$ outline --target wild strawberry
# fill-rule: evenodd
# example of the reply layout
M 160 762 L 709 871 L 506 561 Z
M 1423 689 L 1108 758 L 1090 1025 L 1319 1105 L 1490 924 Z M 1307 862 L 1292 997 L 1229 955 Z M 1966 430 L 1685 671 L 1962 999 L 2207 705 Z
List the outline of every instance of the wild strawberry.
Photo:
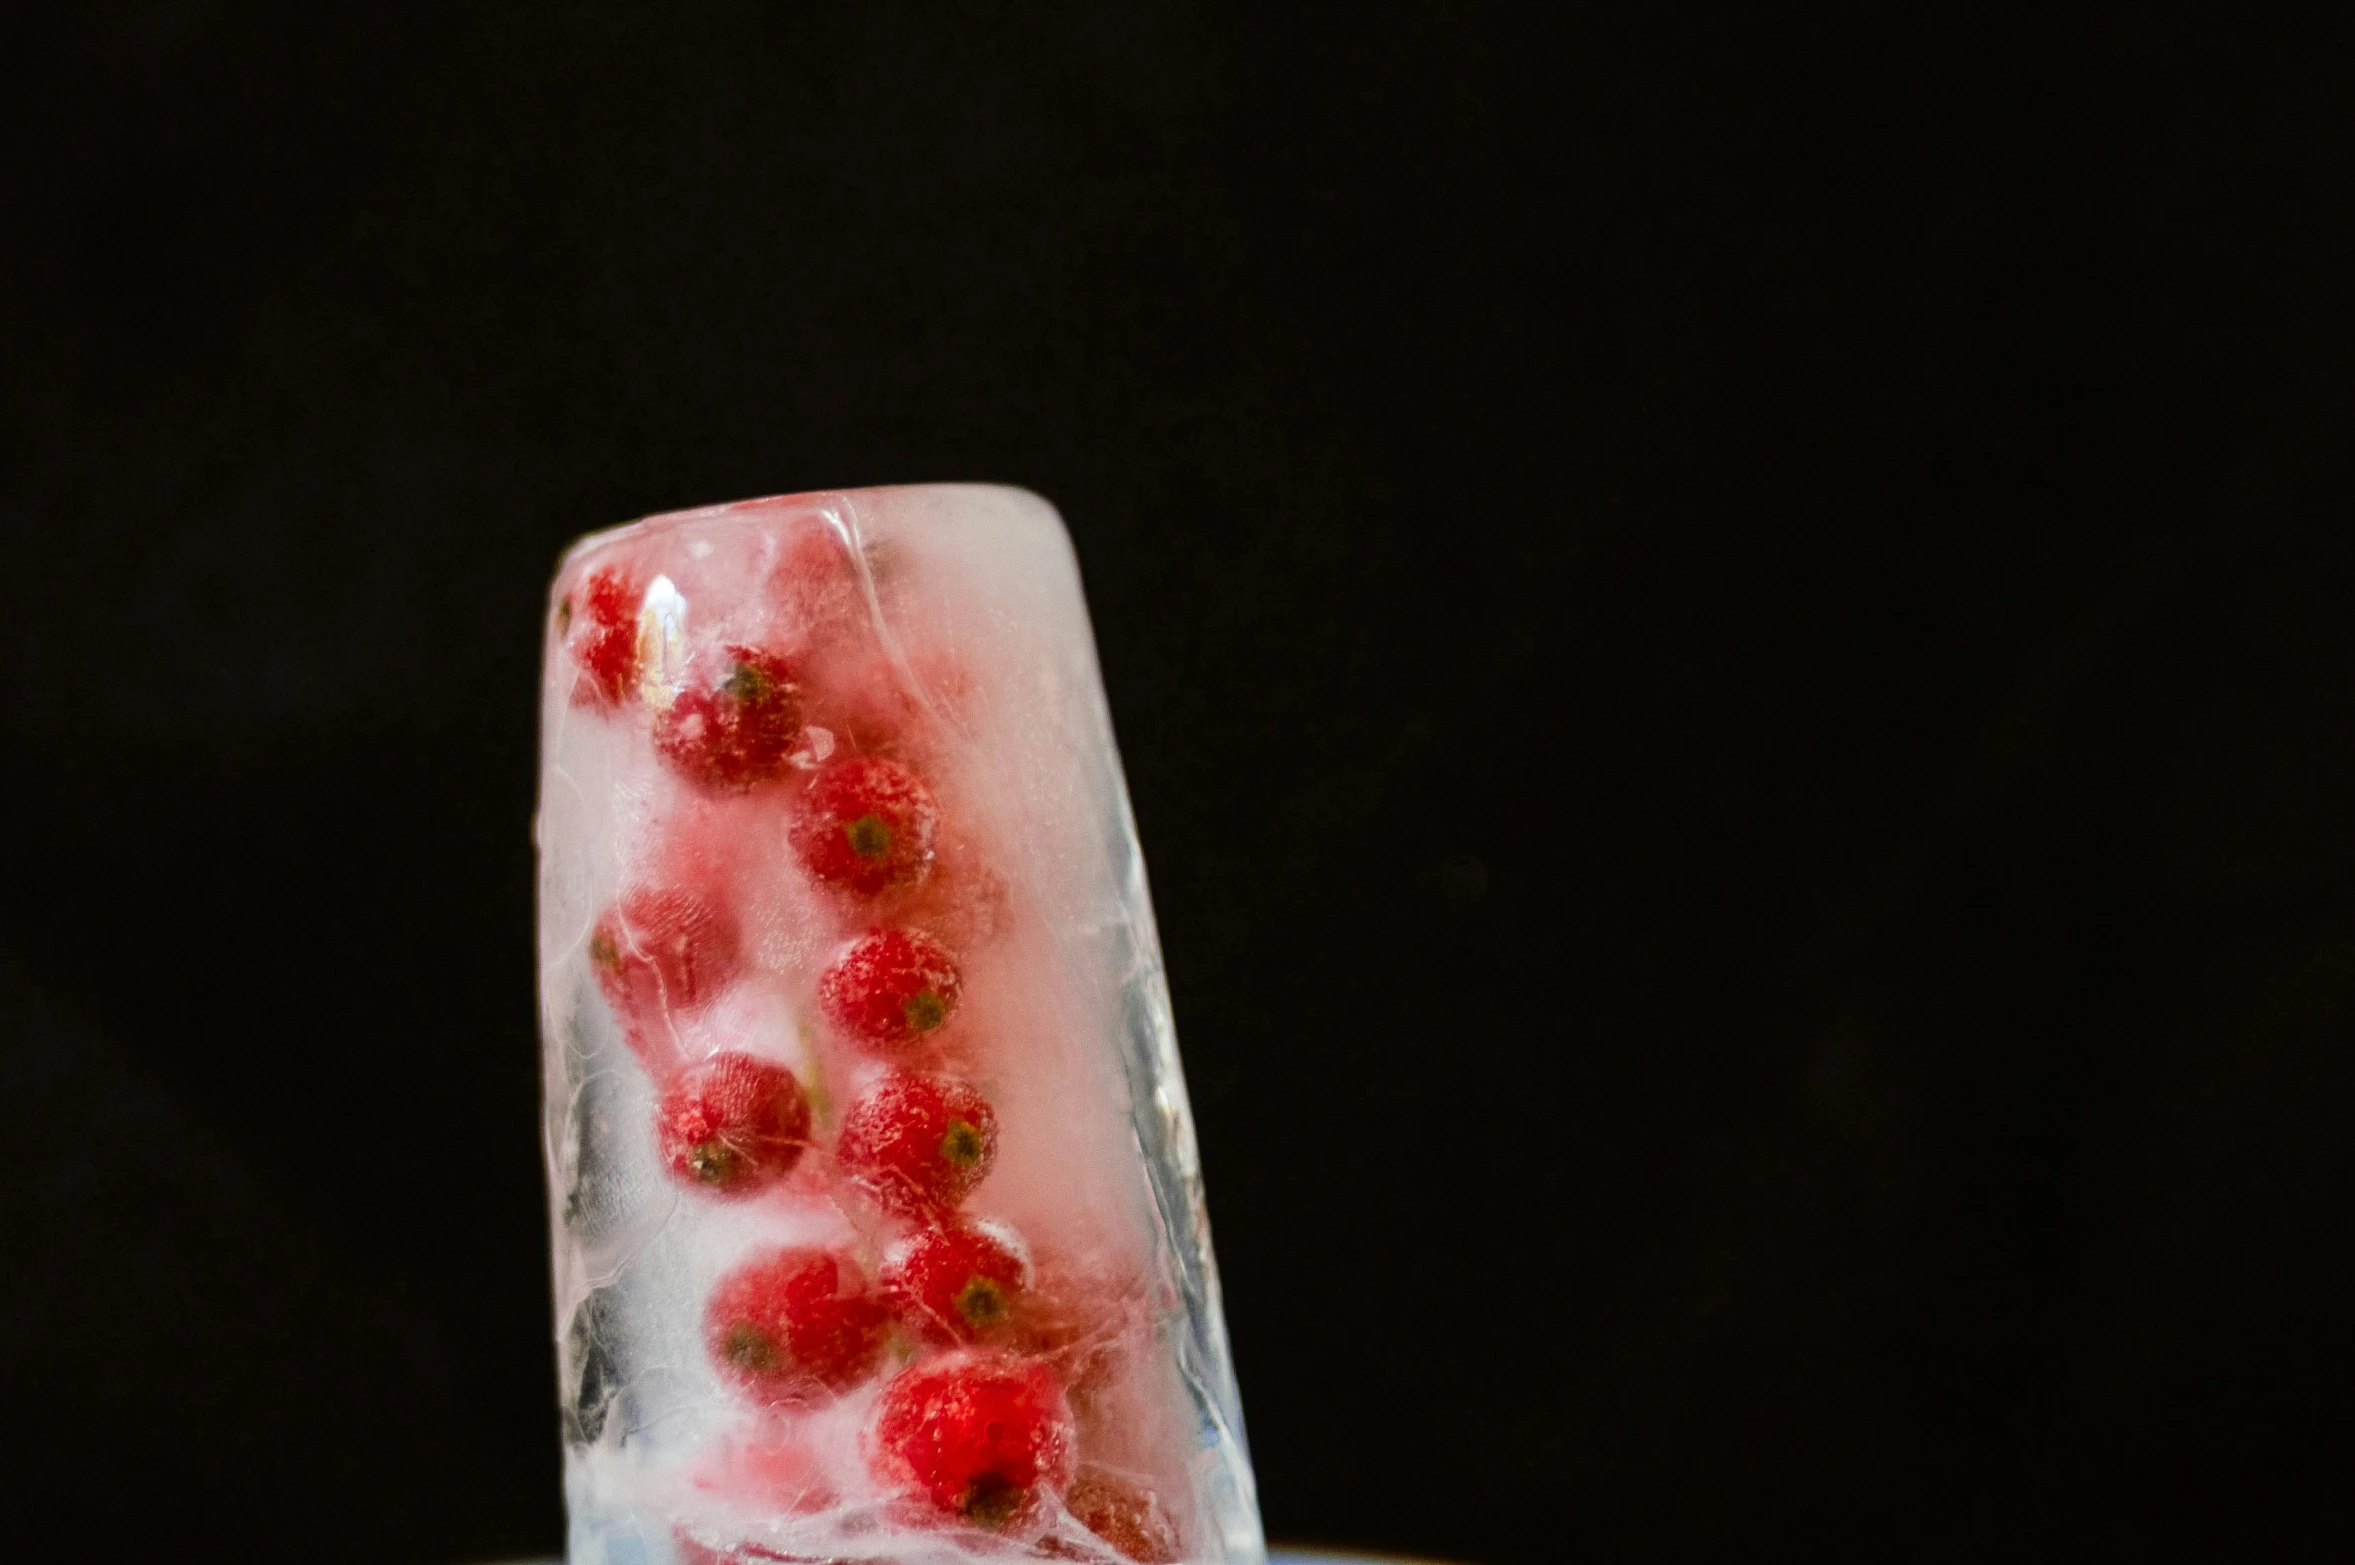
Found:
M 906 1216 L 923 1216 L 954 1208 L 985 1178 L 995 1159 L 997 1129 L 994 1112 L 980 1093 L 968 1083 L 944 1077 L 895 1072 L 875 1084 L 844 1115 L 836 1155 L 851 1176 L 885 1206 Z
M 993 1531 L 1024 1532 L 1038 1525 L 1069 1483 L 1072 1470 L 1072 1418 L 1053 1372 L 1041 1364 L 1004 1355 L 965 1353 L 910 1368 L 885 1387 L 870 1429 L 869 1462 L 879 1476 L 935 1515 Z
M 881 1291 L 904 1323 L 927 1339 L 940 1343 L 969 1342 L 1005 1334 L 1030 1282 L 1030 1265 L 1015 1235 L 988 1225 L 949 1224 L 920 1231 L 894 1245 L 878 1275 Z
M 734 917 L 723 907 L 694 892 L 672 887 L 646 886 L 628 892 L 597 921 L 588 941 L 588 955 L 600 986 L 639 1052 L 646 1053 L 650 1036 L 666 1019 L 699 1010 L 735 979 L 744 964 Z
M 1172 1565 L 1182 1557 L 1178 1531 L 1153 1492 L 1111 1470 L 1091 1465 L 1080 1468 L 1065 1495 L 1065 1508 L 1074 1519 L 1121 1555 L 1141 1565 Z
M 820 1248 L 789 1248 L 771 1252 L 730 1272 L 713 1291 L 705 1315 L 705 1345 L 720 1372 L 761 1402 L 783 1406 L 803 1405 L 837 1395 L 864 1381 L 874 1370 L 889 1329 L 889 1311 L 871 1292 L 854 1260 Z
M 709 788 L 743 789 L 776 776 L 803 733 L 803 704 L 794 669 L 786 657 L 749 647 L 727 646 L 717 679 L 685 688 L 656 720 L 652 736 L 658 753 L 681 774 Z
M 956 961 L 934 940 L 917 930 L 874 928 L 844 951 L 819 979 L 818 996 L 827 1015 L 842 1031 L 869 1045 L 887 1049 L 901 1048 L 940 1028 L 951 1016 L 959 998 L 960 976 Z
M 930 789 L 917 774 L 891 761 L 869 757 L 837 761 L 820 770 L 802 801 L 791 830 L 791 839 L 807 868 L 820 879 L 868 895 L 919 881 L 930 870 L 938 811 Z
M 612 707 L 624 701 L 638 677 L 638 623 L 641 589 L 619 568 L 607 567 L 593 571 L 576 590 L 560 600 L 556 613 L 559 634 L 563 636 L 579 671 L 570 697 L 575 705 Z
M 722 1196 L 739 1197 L 752 1194 L 789 1174 L 807 1148 L 810 1110 L 797 1078 L 786 1068 L 746 1053 L 721 1053 L 688 1068 L 665 1092 L 657 1111 L 656 1136 L 663 1162 L 676 1179 Z

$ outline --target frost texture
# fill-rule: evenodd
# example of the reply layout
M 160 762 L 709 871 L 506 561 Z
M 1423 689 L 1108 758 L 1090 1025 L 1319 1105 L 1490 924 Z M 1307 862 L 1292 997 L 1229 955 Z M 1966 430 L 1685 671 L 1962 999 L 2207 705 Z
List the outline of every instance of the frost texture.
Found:
M 1018 491 L 945 487 L 794 497 L 660 517 L 584 541 L 564 562 L 550 605 L 539 844 L 546 1122 L 573 1565 L 740 1565 L 777 1560 L 954 1561 L 1033 1559 L 1258 1565 L 1264 1557 L 1184 1086 L 1144 874 L 1069 546 L 1050 507 Z M 960 1207 L 877 1200 L 860 1152 L 834 1146 L 844 1114 L 898 1071 L 948 1078 L 981 1092 L 996 1123 L 981 1177 L 935 1181 Z M 965 1221 L 1017 1235 L 1030 1267 L 1009 1300 L 984 1289 L 957 1343 L 903 1321 L 877 1333 L 885 1258 L 919 1226 Z M 698 1061 L 732 1051 L 790 1070 L 811 1105 L 810 1145 L 780 1173 L 740 1180 L 750 1142 L 677 1097 Z M 879 926 L 918 931 L 953 955 L 958 982 L 907 997 L 909 1024 L 845 1035 L 819 1003 L 821 981 L 852 941 Z M 952 1398 L 922 1427 L 877 1418 L 907 1371 L 1032 1374 L 1042 1365 L 1059 1393 L 1014 1430 Z M 784 1252 L 835 1257 L 839 1296 L 767 1296 L 741 1283 Z M 904 791 L 865 807 L 843 768 L 881 761 L 918 780 L 919 808 Z M 976 1135 L 928 1123 L 905 1156 L 983 1157 Z M 938 814 L 916 869 L 904 830 L 912 807 Z

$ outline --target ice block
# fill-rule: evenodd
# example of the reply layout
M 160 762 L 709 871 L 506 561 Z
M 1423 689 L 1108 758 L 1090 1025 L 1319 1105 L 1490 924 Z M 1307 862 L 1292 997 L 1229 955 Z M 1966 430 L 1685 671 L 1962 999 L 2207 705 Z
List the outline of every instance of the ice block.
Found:
M 585 539 L 565 556 L 550 596 L 537 835 L 547 1151 L 572 1565 L 1037 1559 L 1258 1565 L 1264 1554 L 1157 937 L 1074 560 L 1053 508 L 1016 489 L 940 486 L 790 496 L 660 516 Z

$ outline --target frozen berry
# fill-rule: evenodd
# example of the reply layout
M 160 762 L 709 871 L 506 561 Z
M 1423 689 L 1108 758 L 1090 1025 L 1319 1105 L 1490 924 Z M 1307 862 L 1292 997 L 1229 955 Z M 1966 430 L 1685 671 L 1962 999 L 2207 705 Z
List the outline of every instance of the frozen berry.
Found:
M 571 696 L 575 705 L 614 706 L 623 701 L 639 677 L 638 620 L 641 592 L 634 582 L 620 569 L 608 567 L 593 571 L 577 589 L 560 600 L 557 610 L 558 633 L 564 637 L 579 671 Z
M 747 1263 L 725 1277 L 713 1291 L 705 1315 L 705 1341 L 714 1363 L 727 1377 L 762 1402 L 777 1405 L 807 1404 L 849 1390 L 873 1373 L 889 1330 L 890 1316 L 852 1259 L 823 1249 L 793 1248 L 775 1251 Z
M 775 777 L 804 731 L 802 698 L 792 665 L 783 656 L 743 646 L 726 647 L 717 679 L 685 688 L 655 722 L 653 737 L 657 751 L 675 770 L 707 787 L 740 789 Z
M 817 992 L 828 1017 L 842 1030 L 862 1042 L 884 1048 L 903 1047 L 942 1027 L 956 1008 L 960 984 L 958 965 L 946 950 L 928 936 L 914 930 L 874 928 L 850 946 L 823 974 Z
M 747 1196 L 789 1174 L 807 1147 L 810 1113 L 801 1085 L 790 1070 L 750 1054 L 721 1053 L 688 1068 L 665 1092 L 657 1112 L 657 1142 L 665 1165 L 678 1180 L 724 1196 Z
M 1080 1468 L 1065 1497 L 1065 1508 L 1075 1520 L 1124 1557 L 1141 1565 L 1174 1565 L 1182 1556 L 1177 1528 L 1162 1509 L 1156 1494 L 1120 1474 L 1093 1465 Z
M 734 918 L 722 907 L 694 892 L 668 887 L 641 887 L 625 895 L 598 920 L 589 937 L 588 954 L 602 991 L 641 1049 L 645 1032 L 667 1017 L 689 1013 L 706 1005 L 738 975 L 743 961 Z
M 1001 1355 L 958 1354 L 907 1370 L 884 1389 L 871 1428 L 869 1458 L 880 1479 L 901 1489 L 933 1513 L 993 1531 L 1025 1531 L 1037 1525 L 1071 1480 L 1073 1423 L 1056 1377 L 1044 1364 Z
M 909 1328 L 938 1343 L 970 1342 L 1005 1333 L 1030 1281 L 1030 1264 L 1015 1236 L 992 1225 L 951 1224 L 922 1230 L 895 1245 L 882 1265 L 879 1281 L 885 1297 Z
M 805 866 L 822 880 L 869 895 L 918 881 L 930 870 L 938 812 L 931 791 L 919 776 L 894 762 L 872 757 L 838 761 L 822 769 L 804 797 L 790 833 Z
M 836 1154 L 849 1173 L 884 1205 L 905 1215 L 918 1216 L 953 1208 L 981 1183 L 995 1161 L 996 1117 L 984 1097 L 968 1083 L 947 1078 L 895 1072 L 880 1080 L 845 1113 Z

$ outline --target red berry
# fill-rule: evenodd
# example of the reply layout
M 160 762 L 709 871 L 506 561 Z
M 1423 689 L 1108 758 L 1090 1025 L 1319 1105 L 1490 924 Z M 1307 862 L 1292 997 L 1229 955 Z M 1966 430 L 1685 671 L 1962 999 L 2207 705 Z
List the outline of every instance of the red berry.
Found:
M 657 1144 L 667 1169 L 680 1181 L 729 1197 L 747 1196 L 788 1175 L 807 1148 L 810 1110 L 798 1079 L 786 1068 L 744 1053 L 721 1053 L 690 1067 L 663 1095 L 656 1117 Z
M 902 1489 L 934 1513 L 995 1531 L 1027 1530 L 1040 1522 L 1071 1479 L 1073 1421 L 1053 1372 L 1042 1364 L 1001 1355 L 958 1354 L 910 1369 L 885 1387 L 870 1431 L 869 1462 L 881 1479 Z
M 713 1000 L 741 971 L 742 959 L 736 922 L 727 910 L 695 893 L 668 887 L 641 887 L 626 894 L 598 920 L 589 938 L 588 953 L 600 986 L 637 1046 L 643 1048 L 645 1035 L 662 1019 L 695 1011 Z
M 790 835 L 804 863 L 817 878 L 869 895 L 920 880 L 930 869 L 938 812 L 931 791 L 919 776 L 894 762 L 871 757 L 837 761 L 821 770 L 803 799 Z
M 564 636 L 579 671 L 571 696 L 574 704 L 611 707 L 625 700 L 639 672 L 638 625 L 641 591 L 625 572 L 611 566 L 593 571 L 576 591 L 560 600 L 557 611 L 559 633 Z
M 879 1279 L 884 1295 L 906 1325 L 932 1341 L 943 1343 L 968 1342 L 1005 1334 L 1030 1282 L 1029 1261 L 1013 1234 L 981 1225 L 954 1224 L 925 1229 L 895 1245 L 882 1266 Z
M 822 1249 L 792 1248 L 771 1252 L 729 1273 L 713 1291 L 705 1315 L 705 1342 L 720 1371 L 760 1401 L 774 1405 L 802 1405 L 845 1392 L 873 1373 L 889 1329 L 889 1311 L 871 1292 L 854 1260 Z
M 818 985 L 819 998 L 829 1018 L 850 1036 L 883 1049 L 902 1047 L 943 1026 L 956 1007 L 960 985 L 959 969 L 951 955 L 929 936 L 913 930 L 875 928 L 851 945 L 825 972 Z
M 883 1078 L 853 1105 L 845 1115 L 837 1147 L 838 1158 L 854 1178 L 888 1208 L 906 1215 L 920 1216 L 956 1207 L 984 1178 L 995 1160 L 997 1130 L 994 1111 L 971 1084 L 947 1078 L 896 1072 Z
M 1177 1526 L 1162 1510 L 1155 1493 L 1108 1469 L 1089 1465 L 1078 1470 L 1065 1497 L 1065 1507 L 1073 1518 L 1120 1554 L 1140 1565 L 1174 1565 L 1182 1556 Z
M 734 644 L 724 649 L 724 668 L 714 682 L 687 687 L 657 719 L 652 736 L 658 753 L 680 773 L 707 787 L 742 789 L 776 776 L 803 732 L 803 704 L 793 668 L 786 657 Z

